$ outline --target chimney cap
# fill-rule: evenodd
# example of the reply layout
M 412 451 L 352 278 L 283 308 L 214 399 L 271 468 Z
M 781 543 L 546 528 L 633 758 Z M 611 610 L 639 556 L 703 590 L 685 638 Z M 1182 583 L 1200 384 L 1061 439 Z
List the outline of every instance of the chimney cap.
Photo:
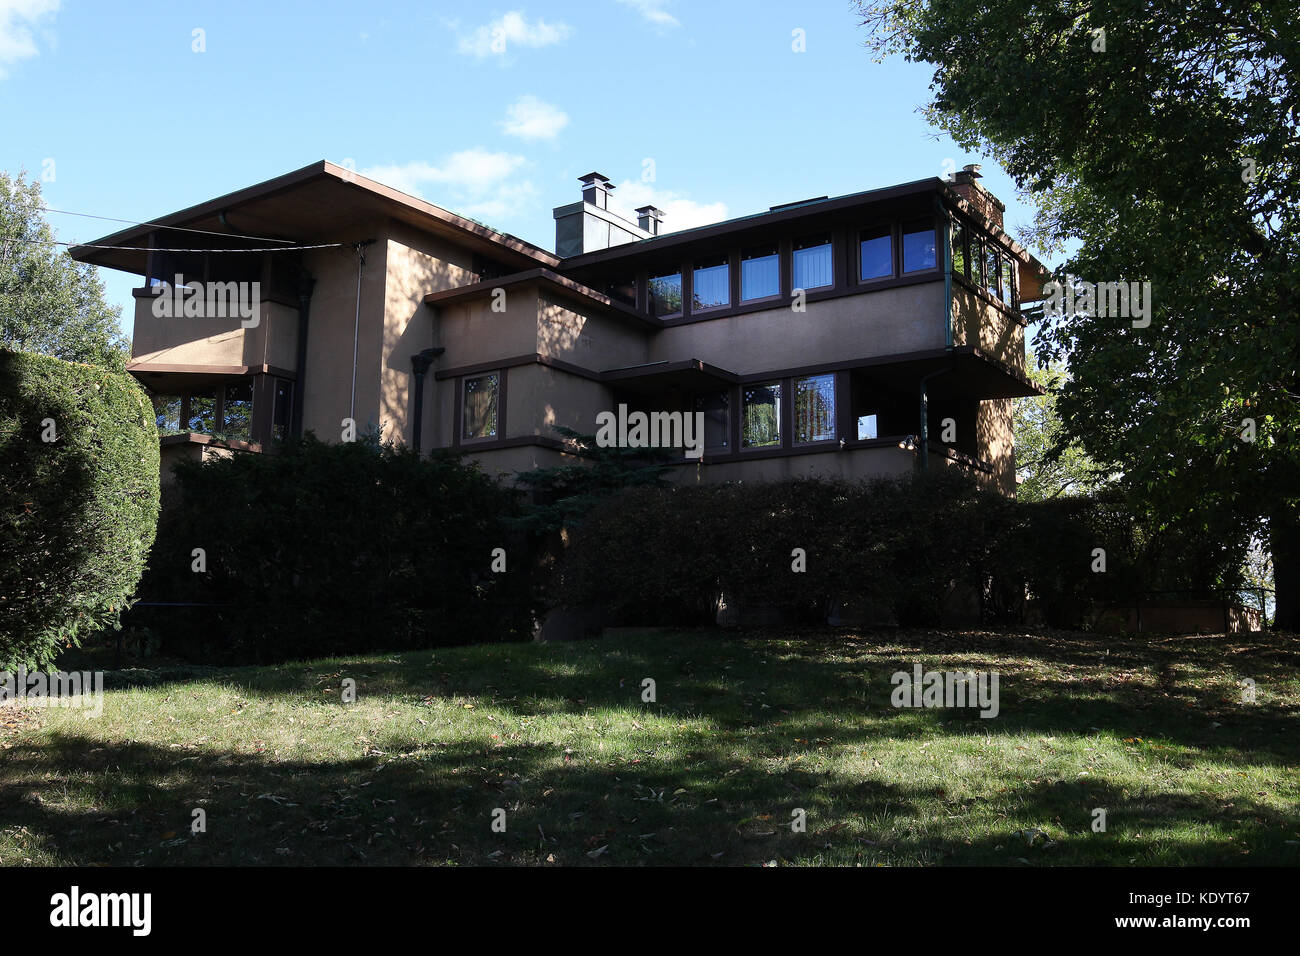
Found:
M 982 164 L 974 163 L 964 165 L 963 172 L 967 173 L 971 179 L 982 178 L 981 165 Z
M 658 218 L 662 218 L 663 214 L 662 210 L 652 205 L 647 205 L 645 206 L 636 208 L 635 211 L 637 214 L 650 215 L 656 216 Z
M 609 178 L 598 172 L 594 171 L 579 177 L 579 181 L 585 184 L 606 184 L 610 183 Z

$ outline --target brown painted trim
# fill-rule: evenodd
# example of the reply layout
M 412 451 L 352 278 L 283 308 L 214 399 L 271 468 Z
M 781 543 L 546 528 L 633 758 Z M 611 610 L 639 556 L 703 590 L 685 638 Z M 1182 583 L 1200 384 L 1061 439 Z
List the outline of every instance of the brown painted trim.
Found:
M 434 374 L 436 380 L 445 380 L 533 364 L 539 364 L 593 381 L 611 385 L 639 378 L 682 371 L 699 371 L 724 381 L 743 386 L 777 379 L 848 371 L 876 366 L 899 364 L 948 357 L 972 356 L 1025 385 L 1038 389 L 1025 375 L 972 345 L 961 345 L 949 350 L 943 348 L 856 358 L 834 362 L 740 374 L 694 359 L 673 361 L 597 372 L 545 356 L 539 353 L 441 370 Z
M 984 303 L 994 306 L 1007 317 L 1023 327 L 1027 327 L 1028 323 L 1027 319 L 1019 312 L 999 299 L 991 296 L 986 289 L 978 287 L 967 277 L 954 270 L 952 276 L 954 283 L 960 285 L 967 291 L 977 295 Z
M 273 197 L 315 180 L 332 179 L 424 215 L 441 225 L 473 236 L 548 266 L 557 266 L 562 260 L 550 252 L 516 237 L 505 234 L 367 178 L 349 169 L 321 160 L 286 174 L 154 219 L 148 226 L 131 227 L 95 240 L 91 245 L 144 245 L 143 237 L 153 230 L 185 225 L 252 202 Z M 79 245 L 68 250 L 72 257 L 80 261 L 93 261 L 107 251 Z
M 193 432 L 186 432 L 159 437 L 160 445 L 166 446 L 188 444 L 209 445 L 215 447 L 255 453 L 262 453 L 265 447 L 260 443 L 229 439 L 219 439 L 205 434 Z
M 698 371 L 729 383 L 739 382 L 739 376 L 735 373 L 710 364 L 698 359 L 693 359 L 664 362 L 607 370 L 599 374 L 599 381 L 610 383 L 632 380 L 685 371 Z
M 253 374 L 269 374 L 284 378 L 295 379 L 295 373 L 279 367 L 267 365 L 222 366 L 186 364 L 142 363 L 128 363 L 126 369 L 128 373 L 138 376 L 149 373 L 192 374 L 237 376 Z
M 498 360 L 450 368 L 436 371 L 434 375 L 435 380 L 440 381 L 486 372 L 535 364 L 545 366 L 593 381 L 602 381 L 602 373 L 539 353 L 531 353 Z
M 940 191 L 944 184 L 940 178 L 932 177 L 907 183 L 766 212 L 651 238 L 565 259 L 564 268 L 581 267 L 664 250 L 689 243 L 711 239 L 756 227 L 814 218 L 827 213 L 841 212 L 861 206 Z
M 449 450 L 464 454 L 478 454 L 482 452 L 521 447 L 535 446 L 563 452 L 569 447 L 561 440 L 539 435 L 529 435 L 464 444 Z
M 880 291 L 893 288 L 928 283 L 943 283 L 942 273 L 914 273 L 906 276 L 870 281 L 843 287 L 839 285 L 841 269 L 836 268 L 836 285 L 805 291 L 805 302 L 810 304 L 815 302 Z M 664 328 L 686 325 L 779 308 L 788 309 L 792 295 L 786 294 L 784 304 L 774 304 L 772 299 L 750 302 L 683 316 L 677 316 L 659 320 Z M 787 276 L 792 276 L 790 270 L 786 269 Z M 790 281 L 783 276 L 783 281 Z
M 505 276 L 426 294 L 423 299 L 424 304 L 430 306 L 444 305 L 450 302 L 467 301 L 491 296 L 496 289 L 503 289 L 530 283 L 536 283 L 554 291 L 588 302 L 596 304 L 621 316 L 633 319 L 650 328 L 659 328 L 662 324 L 657 318 L 640 313 L 634 307 L 614 299 L 574 280 L 544 268 L 537 268 Z
M 498 404 L 496 428 L 497 437 L 505 434 L 507 417 L 507 392 L 508 370 L 500 366 L 493 366 L 480 372 L 462 374 L 455 382 L 456 391 L 454 405 L 455 420 L 452 435 L 452 447 L 469 449 L 481 447 L 501 441 L 501 438 L 467 439 L 463 436 L 464 391 L 465 379 L 495 373 L 498 377 Z

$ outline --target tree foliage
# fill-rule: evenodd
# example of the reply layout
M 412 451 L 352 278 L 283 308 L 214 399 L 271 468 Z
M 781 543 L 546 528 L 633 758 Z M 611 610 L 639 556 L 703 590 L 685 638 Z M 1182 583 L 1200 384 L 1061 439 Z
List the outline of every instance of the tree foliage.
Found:
M 1025 501 L 1039 501 L 1064 496 L 1085 494 L 1105 485 L 1107 477 L 1102 469 L 1089 458 L 1077 441 L 1067 434 L 1056 407 L 1057 394 L 1069 375 L 1063 364 L 1058 360 L 1045 367 L 1038 367 L 1030 356 L 1029 379 L 1045 390 L 1044 394 L 1013 399 L 1013 424 L 1018 478 L 1017 497 Z
M 1065 429 L 1102 468 L 1122 474 L 1132 496 L 1166 521 L 1201 528 L 1204 534 L 1242 537 L 1267 521 L 1277 581 L 1279 624 L 1300 627 L 1300 384 L 1300 169 L 1296 76 L 1300 46 L 1295 4 L 1250 0 L 1069 0 L 863 0 L 862 7 L 876 54 L 896 53 L 935 65 L 928 115 L 963 147 L 992 154 L 1040 209 L 1031 239 L 1043 249 L 1060 250 L 1071 239 L 1079 245 L 1056 272 L 1059 279 L 1150 282 L 1155 306 L 1148 327 L 1099 311 L 1045 318 L 1037 339 L 1048 360 L 1067 357 L 1071 373 L 1056 401 Z
M 49 664 L 59 649 L 116 622 L 141 577 L 155 533 L 159 504 L 159 450 L 151 407 L 142 387 L 127 375 L 47 357 L 0 349 L 0 670 Z
M 123 372 L 130 348 L 119 328 L 120 308 L 112 307 L 105 301 L 103 284 L 92 265 L 73 261 L 61 247 L 53 244 L 54 234 L 43 216 L 44 203 L 39 182 L 0 172 L 0 344 L 15 350 L 34 352 Z

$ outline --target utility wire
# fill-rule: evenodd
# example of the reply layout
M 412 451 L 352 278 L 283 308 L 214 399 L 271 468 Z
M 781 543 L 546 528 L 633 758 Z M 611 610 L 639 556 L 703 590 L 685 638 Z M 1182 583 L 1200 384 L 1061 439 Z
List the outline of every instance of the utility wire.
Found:
M 138 222 L 131 220 L 55 209 L 43 206 L 38 208 L 46 212 L 128 224 L 138 226 L 147 226 L 176 231 L 190 232 L 218 236 L 281 243 L 292 244 L 292 240 L 283 240 L 270 237 L 262 237 L 243 234 L 222 232 L 186 227 L 166 225 L 158 222 Z
M 254 248 L 169 248 L 111 245 L 18 237 L 0 237 L 0 241 L 7 242 L 11 241 L 38 244 L 110 250 L 180 253 L 257 253 L 351 247 L 356 243 L 332 243 Z

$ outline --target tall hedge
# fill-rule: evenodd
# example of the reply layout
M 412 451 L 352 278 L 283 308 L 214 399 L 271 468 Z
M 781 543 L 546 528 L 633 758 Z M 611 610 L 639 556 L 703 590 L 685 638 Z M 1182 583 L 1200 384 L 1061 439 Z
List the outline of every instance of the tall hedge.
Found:
M 1024 503 L 981 489 L 955 469 L 932 474 L 851 482 L 817 479 L 633 489 L 606 500 L 574 534 L 559 567 L 555 597 L 562 606 L 601 606 L 612 623 L 682 625 L 712 623 L 720 595 L 743 607 L 779 610 L 791 619 L 822 620 L 833 604 L 847 602 L 903 624 L 935 624 L 962 601 L 987 622 L 1024 623 L 1031 600 L 1046 623 L 1070 627 L 1086 623 L 1090 610 L 1148 589 L 1211 589 L 1233 585 L 1241 557 L 1238 545 L 1171 527 L 1152 527 L 1139 510 L 1110 495 Z M 1105 552 L 1105 571 L 1095 571 L 1097 548 Z
M 152 601 L 199 607 L 162 607 L 131 616 L 160 635 L 165 651 L 206 661 L 261 662 L 339 654 L 530 638 L 534 616 L 528 542 L 506 526 L 520 512 L 518 497 L 473 466 L 447 454 L 423 457 L 408 449 L 374 442 L 326 443 L 309 436 L 266 453 L 179 463 L 175 471 L 177 498 L 167 504 L 143 593 Z M 493 570 L 493 552 L 504 550 L 505 571 Z
M 150 404 L 141 386 L 128 376 L 35 354 L 0 350 L 0 669 L 48 665 L 62 646 L 79 643 L 85 635 L 113 623 L 134 592 L 155 536 L 159 505 L 159 447 Z

